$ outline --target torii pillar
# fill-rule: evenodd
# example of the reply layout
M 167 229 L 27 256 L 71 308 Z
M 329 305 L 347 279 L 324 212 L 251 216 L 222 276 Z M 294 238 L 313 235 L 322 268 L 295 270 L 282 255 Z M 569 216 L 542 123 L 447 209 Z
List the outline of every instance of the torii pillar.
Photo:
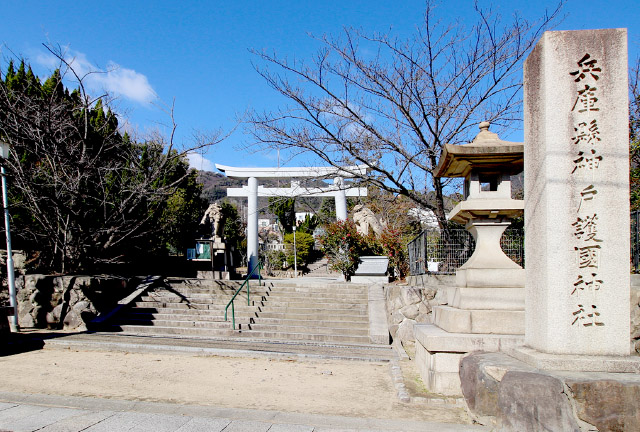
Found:
M 259 244 L 258 239 L 258 196 L 282 196 L 286 197 L 305 196 L 333 196 L 335 200 L 336 214 L 337 220 L 347 220 L 347 211 L 346 196 L 367 196 L 367 188 L 357 188 L 345 186 L 344 177 L 353 177 L 366 174 L 368 168 L 364 165 L 339 168 L 304 167 L 272 168 L 244 168 L 232 167 L 216 164 L 216 168 L 223 172 L 230 178 L 248 178 L 247 186 L 240 188 L 227 188 L 227 196 L 242 197 L 248 197 L 247 234 L 247 247 L 248 271 L 250 271 L 257 265 Z M 293 182 L 290 188 L 265 188 L 258 185 L 258 178 L 322 178 L 335 175 L 333 185 L 323 188 L 316 187 L 310 188 L 301 187 L 298 183 Z

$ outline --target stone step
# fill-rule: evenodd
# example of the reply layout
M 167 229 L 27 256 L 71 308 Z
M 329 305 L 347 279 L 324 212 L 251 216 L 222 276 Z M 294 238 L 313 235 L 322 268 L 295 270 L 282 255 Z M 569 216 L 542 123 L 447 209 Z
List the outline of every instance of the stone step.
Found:
M 159 308 L 155 307 L 133 307 L 125 313 L 144 314 L 172 314 L 184 316 L 203 317 L 208 318 L 206 317 L 224 316 L 224 307 L 213 309 L 192 309 L 176 307 Z M 235 307 L 236 315 L 241 314 L 255 316 L 255 313 L 259 310 L 256 308 L 241 308 Z M 232 308 L 230 306 L 227 313 L 231 313 Z
M 285 305 L 275 306 L 268 303 L 264 306 L 261 306 L 257 313 L 260 315 L 262 313 L 277 313 L 291 315 L 298 315 L 317 314 L 325 316 L 339 315 L 368 316 L 368 310 L 364 308 L 339 308 L 334 305 L 327 307 L 315 307 L 315 305 L 305 305 L 308 307 L 294 307 L 290 305 Z
M 204 287 L 174 287 L 170 290 L 162 289 L 148 292 L 159 292 L 176 293 L 188 296 L 208 295 L 227 296 L 232 296 L 238 289 L 202 288 Z M 262 295 L 272 291 L 263 286 L 257 287 L 252 286 L 249 290 L 250 294 L 257 293 Z M 239 295 L 246 295 L 246 288 L 243 288 Z
M 277 292 L 298 293 L 304 293 L 306 294 L 311 293 L 315 294 L 322 293 L 329 293 L 332 295 L 348 295 L 367 294 L 369 289 L 336 287 L 328 287 L 320 285 L 316 286 L 291 286 L 275 285 L 271 287 L 271 291 Z
M 350 295 L 346 296 L 340 295 L 330 295 L 326 293 L 311 294 L 305 293 L 287 293 L 276 291 L 274 291 L 265 296 L 271 299 L 282 299 L 303 301 L 304 300 L 311 300 L 320 302 L 327 301 L 361 303 L 367 303 L 368 299 L 368 295 Z
M 327 289 L 323 287 L 317 287 L 314 289 L 307 289 L 296 287 L 286 287 L 277 286 L 273 287 L 251 287 L 250 291 L 250 295 L 282 295 L 303 296 L 326 297 L 351 298 L 362 298 L 366 299 L 368 296 L 368 291 L 362 290 Z M 225 297 L 230 297 L 237 291 L 233 290 L 215 290 L 182 288 L 177 288 L 173 290 L 161 290 L 151 291 L 148 293 L 169 293 L 177 296 L 182 295 L 188 297 L 208 296 Z M 246 296 L 246 290 L 244 287 L 238 296 Z
M 241 333 L 243 337 L 257 338 L 269 340 L 278 340 L 285 341 L 289 340 L 298 341 L 307 340 L 305 341 L 324 342 L 369 344 L 370 340 L 369 336 L 356 336 L 337 334 L 323 334 L 283 332 L 273 331 L 265 331 L 249 330 L 243 329 Z
M 209 329 L 221 329 L 226 330 L 232 325 L 230 317 L 228 322 L 223 320 L 217 321 L 187 320 L 179 319 L 169 319 L 171 320 L 157 319 L 148 320 L 144 319 L 135 319 L 127 317 L 122 317 L 124 318 L 118 322 L 121 326 L 125 325 L 140 326 L 171 327 L 183 327 Z M 239 322 L 236 316 L 236 324 Z
M 307 281 L 303 279 L 265 279 L 264 281 L 266 285 L 289 287 L 297 287 L 305 289 L 312 289 L 318 287 L 336 288 L 359 289 L 368 289 L 368 284 L 357 284 L 348 282 L 328 281 L 320 281 L 316 280 L 312 281 Z
M 364 315 L 348 315 L 342 316 L 329 313 L 323 314 L 280 314 L 265 312 L 258 312 L 254 314 L 250 313 L 236 314 L 236 320 L 240 320 L 248 322 L 251 319 L 260 324 L 279 324 L 290 325 L 293 323 L 300 323 L 304 325 L 343 327 L 352 326 L 358 326 L 362 328 L 368 328 L 369 324 L 368 316 Z M 205 310 L 198 310 L 170 309 L 166 310 L 144 309 L 133 309 L 125 314 L 121 320 L 129 319 L 152 320 L 174 320 L 197 321 L 224 321 L 224 313 L 215 311 Z M 231 315 L 230 309 L 228 312 L 228 319 Z
M 331 359 L 387 362 L 396 358 L 395 353 L 391 346 L 375 345 L 370 344 L 328 343 L 305 341 L 282 341 L 258 338 L 226 336 L 212 338 L 202 337 L 191 337 L 164 335 L 137 335 L 133 334 L 108 332 L 97 332 L 70 334 L 61 338 L 53 338 L 45 340 L 45 346 L 50 349 L 93 350 L 103 350 L 129 352 L 149 352 L 154 353 L 163 352 L 192 354 L 199 351 L 203 355 L 220 355 L 221 350 L 232 350 L 234 355 L 240 351 L 253 356 L 275 356 L 279 358 L 284 355 Z
M 249 329 L 252 331 L 256 331 L 286 333 L 315 334 L 318 335 L 334 335 L 357 336 L 368 336 L 368 328 L 353 328 L 348 326 L 342 327 L 311 326 L 303 325 L 290 325 L 276 324 L 278 325 L 262 324 L 261 322 L 257 322 L 249 325 Z
M 368 323 L 369 321 L 368 314 L 336 314 L 331 311 L 312 313 L 299 313 L 279 312 L 275 312 L 266 308 L 261 312 L 256 312 L 257 317 L 259 320 L 268 319 L 312 320 L 336 322 L 347 321 Z
M 313 300 L 303 301 L 292 301 L 280 300 L 268 298 L 266 301 L 260 301 L 256 300 L 255 303 L 260 306 L 264 306 L 270 308 L 290 308 L 288 309 L 297 308 L 302 309 L 311 308 L 332 310 L 334 309 L 341 310 L 368 311 L 368 304 L 359 304 L 336 302 L 322 302 Z
M 176 309 L 187 309 L 224 311 L 226 304 L 215 304 L 187 303 L 167 302 L 145 301 L 139 301 L 135 303 L 135 308 L 150 308 L 161 309 L 165 308 Z M 257 310 L 257 305 L 247 306 L 245 302 L 235 302 L 235 308 L 236 312 L 240 310 L 245 311 L 253 311 Z M 229 305 L 229 310 L 232 308 Z
M 369 324 L 368 319 L 356 321 L 346 320 L 331 320 L 331 318 L 327 319 L 305 319 L 307 318 L 300 319 L 280 318 L 265 318 L 260 316 L 252 319 L 256 324 L 263 325 L 275 325 L 294 326 L 298 325 L 302 326 L 317 327 L 346 328 L 369 329 Z
M 211 322 L 220 321 L 224 321 L 224 313 L 220 313 L 216 311 L 201 311 L 204 312 L 211 312 L 206 314 L 202 313 L 196 313 L 200 311 L 174 309 L 170 310 L 153 312 L 149 311 L 138 311 L 133 309 L 122 316 L 121 320 L 128 319 L 151 320 L 168 320 L 207 321 Z M 240 316 L 236 313 L 236 320 Z M 248 319 L 246 315 L 243 315 L 243 318 Z M 230 315 L 231 311 L 227 314 Z
M 211 338 L 220 337 L 227 337 L 237 335 L 237 330 L 233 330 L 231 322 L 229 322 L 227 328 L 225 329 L 189 327 L 147 326 L 141 325 L 126 325 L 114 326 L 114 330 L 117 331 L 128 334 L 164 335 L 176 335 L 192 337 L 207 337 Z
M 154 296 L 141 296 L 138 301 L 143 302 L 152 302 L 170 304 L 189 304 L 212 305 L 219 305 L 226 306 L 231 299 L 231 297 L 227 298 L 205 297 L 193 297 L 183 298 L 166 295 L 156 295 Z M 269 297 L 268 297 L 250 295 L 250 302 L 266 301 Z M 247 304 L 247 300 L 246 296 L 242 297 L 239 296 L 235 298 L 234 302 L 237 306 L 241 303 Z
M 140 297 L 143 297 L 157 299 L 168 299 L 171 301 L 184 301 L 188 300 L 194 302 L 212 302 L 210 301 L 219 302 L 228 302 L 233 296 L 232 294 L 226 295 L 227 294 L 213 293 L 181 294 L 165 291 L 157 291 L 155 292 L 149 292 Z M 249 297 L 252 299 L 255 298 L 268 297 L 270 293 L 251 292 Z M 237 295 L 235 299 L 245 299 L 246 302 L 247 295 L 244 291 Z
M 177 303 L 192 304 L 192 303 L 203 304 L 207 304 L 222 303 L 222 301 L 218 301 L 214 298 L 208 297 L 192 298 L 194 297 L 184 298 L 169 294 L 162 294 L 160 295 L 145 295 L 140 297 L 140 301 L 145 302 Z

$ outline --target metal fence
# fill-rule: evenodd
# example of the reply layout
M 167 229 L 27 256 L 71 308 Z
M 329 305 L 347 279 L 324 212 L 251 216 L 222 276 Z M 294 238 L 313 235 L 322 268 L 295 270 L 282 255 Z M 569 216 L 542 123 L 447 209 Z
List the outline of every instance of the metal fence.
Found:
M 640 238 L 639 234 L 640 216 L 640 212 L 637 210 L 630 213 L 630 233 L 631 257 L 631 261 L 632 269 L 633 273 L 639 273 L 640 261 Z
M 408 244 L 410 275 L 418 275 L 428 273 L 442 273 L 447 274 L 454 273 L 471 255 L 475 247 L 475 241 L 468 231 L 461 229 L 455 229 L 449 230 L 450 234 L 448 240 L 445 234 L 435 229 L 423 231 Z M 506 254 L 515 262 L 524 267 L 524 232 L 518 229 L 508 228 L 501 238 L 501 245 Z M 631 267 L 633 273 L 640 273 L 640 209 L 630 213 L 630 243 Z
M 418 275 L 427 273 L 454 274 L 455 270 L 464 264 L 472 254 L 475 248 L 475 241 L 470 233 L 464 229 L 450 229 L 445 232 L 435 229 L 430 229 L 422 232 L 407 245 L 409 257 L 410 275 Z M 524 268 L 524 233 L 522 229 L 508 228 L 501 238 L 501 246 L 506 255 Z

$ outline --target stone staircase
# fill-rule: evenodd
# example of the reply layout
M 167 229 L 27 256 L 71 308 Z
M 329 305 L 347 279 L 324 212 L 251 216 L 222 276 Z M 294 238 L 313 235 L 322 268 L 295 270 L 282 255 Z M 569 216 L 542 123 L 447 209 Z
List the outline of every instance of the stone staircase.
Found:
M 312 282 L 292 279 L 288 280 L 267 280 L 263 286 L 258 286 L 257 281 L 251 281 L 251 305 L 247 305 L 247 295 L 245 289 L 235 300 L 236 331 L 232 329 L 230 307 L 228 321 L 224 321 L 224 307 L 241 283 L 233 281 L 215 281 L 193 280 L 172 281 L 169 286 L 152 289 L 143 295 L 127 310 L 119 315 L 110 329 L 124 334 L 166 337 L 222 339 L 235 338 L 250 339 L 255 341 L 342 344 L 369 344 L 368 286 L 316 280 Z
M 225 307 L 235 292 L 240 286 L 240 282 L 192 280 L 175 280 L 165 287 L 154 288 L 144 294 L 125 312 L 119 315 L 111 327 L 111 330 L 129 334 L 157 336 L 174 336 L 204 338 L 220 338 L 237 336 L 239 332 L 233 330 L 231 319 L 231 306 L 228 310 L 228 321 L 224 321 Z M 244 329 L 260 308 L 255 304 L 247 306 L 247 294 L 245 289 L 235 299 L 235 320 L 237 329 Z M 251 283 L 250 299 L 261 300 L 266 294 L 266 287 Z
M 248 331 L 243 331 L 244 335 L 254 338 L 284 340 L 302 340 L 329 343 L 352 343 L 369 344 L 368 291 L 366 285 L 354 285 L 341 283 L 301 282 L 292 281 L 267 282 L 272 285 L 268 297 L 260 306 L 255 318 L 248 326 Z
M 331 277 L 329 276 L 337 277 L 341 274 L 328 268 L 328 258 L 324 257 L 308 265 L 307 270 L 308 270 L 304 277 Z

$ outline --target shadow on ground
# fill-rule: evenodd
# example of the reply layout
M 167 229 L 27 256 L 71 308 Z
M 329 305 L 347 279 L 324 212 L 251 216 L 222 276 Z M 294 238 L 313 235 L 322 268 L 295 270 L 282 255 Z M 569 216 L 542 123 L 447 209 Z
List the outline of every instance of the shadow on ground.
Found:
M 59 332 L 35 329 L 29 329 L 16 333 L 13 332 L 0 335 L 0 357 L 8 356 L 43 349 L 46 340 L 51 339 L 89 333 L 90 332 Z

